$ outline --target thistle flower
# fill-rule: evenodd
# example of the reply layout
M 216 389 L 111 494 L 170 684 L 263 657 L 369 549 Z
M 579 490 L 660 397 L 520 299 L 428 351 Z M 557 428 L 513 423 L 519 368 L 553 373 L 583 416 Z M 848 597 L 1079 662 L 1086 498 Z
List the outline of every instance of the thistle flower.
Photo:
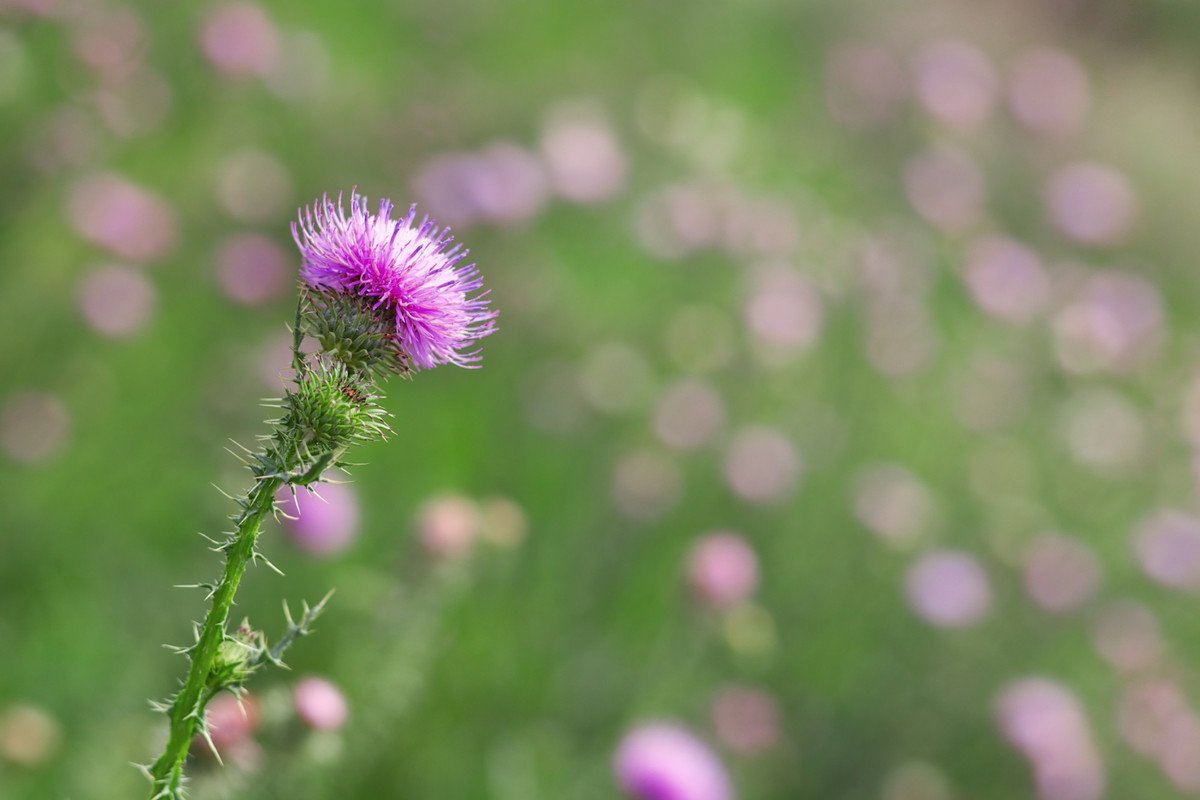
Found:
M 442 364 L 470 366 L 479 359 L 479 351 L 470 345 L 493 331 L 496 313 L 488 308 L 487 291 L 471 297 L 483 284 L 474 265 L 459 265 L 468 252 L 452 243 L 453 237 L 426 216 L 417 225 L 415 204 L 401 219 L 391 219 L 392 202 L 383 198 L 375 214 L 369 213 L 366 198 L 352 190 L 348 215 L 340 197 L 336 205 L 326 196 L 301 211 L 299 222 L 292 225 L 293 235 L 302 254 L 301 279 L 316 292 L 355 296 L 389 323 L 392 336 L 415 368 L 429 368 Z
M 390 218 L 391 202 L 381 201 L 377 215 L 368 213 L 365 199 L 354 192 L 349 214 L 326 198 L 304 211 L 293 233 L 302 254 L 301 286 L 292 333 L 293 384 L 273 406 L 282 411 L 258 451 L 230 452 L 243 461 L 255 478 L 250 489 L 235 499 L 238 509 L 224 541 L 211 540 L 226 559 L 221 575 L 214 581 L 187 585 L 207 591 L 208 611 L 194 629 L 194 642 L 170 647 L 190 660 L 179 692 L 151 706 L 169 718 L 168 740 L 155 762 L 138 766 L 151 783 L 151 800 L 183 800 L 187 756 L 194 737 L 215 744 L 204 711 L 223 692 L 244 694 L 246 680 L 265 663 L 283 666 L 282 656 L 295 640 L 308 633 L 330 595 L 314 606 L 305 605 L 297 622 L 284 605 L 287 629 L 269 648 L 265 634 L 244 621 L 231 636 L 227 624 L 238 586 L 251 564 L 271 565 L 256 544 L 266 517 L 326 478 L 328 470 L 349 466 L 343 457 L 351 446 L 385 438 L 389 414 L 379 403 L 382 378 L 447 363 L 468 366 L 478 360 L 478 351 L 465 349 L 492 331 L 495 312 L 487 308 L 486 292 L 474 295 L 482 285 L 474 266 L 458 266 L 466 253 L 427 218 L 414 228 L 415 208 L 399 221 Z M 333 730 L 345 720 L 344 702 L 335 687 L 308 683 L 297 701 L 301 715 L 311 711 L 310 725 Z M 344 543 L 346 533 L 334 542 L 321 530 L 321 542 L 309 541 L 310 550 L 329 553 Z M 316 346 L 315 354 L 302 348 L 305 340 Z

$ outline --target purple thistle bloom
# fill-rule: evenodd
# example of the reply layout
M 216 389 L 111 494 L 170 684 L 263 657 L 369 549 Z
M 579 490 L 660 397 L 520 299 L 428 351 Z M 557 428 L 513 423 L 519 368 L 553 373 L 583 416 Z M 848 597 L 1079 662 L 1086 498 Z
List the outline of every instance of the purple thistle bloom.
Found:
M 463 350 L 493 331 L 496 312 L 488 309 L 487 291 L 470 298 L 470 294 L 480 289 L 483 281 L 474 265 L 458 266 L 468 252 L 455 244 L 447 229 L 440 229 L 426 216 L 415 226 L 415 204 L 401 220 L 391 219 L 392 201 L 382 198 L 377 214 L 369 214 L 366 198 L 352 190 L 348 217 L 339 196 L 336 206 L 327 196 L 300 211 L 299 225 L 292 223 L 292 232 L 302 255 L 301 277 L 312 289 L 359 295 L 376 310 L 395 315 L 395 336 L 415 367 L 424 369 L 447 363 L 467 367 L 479 360 L 479 349 Z

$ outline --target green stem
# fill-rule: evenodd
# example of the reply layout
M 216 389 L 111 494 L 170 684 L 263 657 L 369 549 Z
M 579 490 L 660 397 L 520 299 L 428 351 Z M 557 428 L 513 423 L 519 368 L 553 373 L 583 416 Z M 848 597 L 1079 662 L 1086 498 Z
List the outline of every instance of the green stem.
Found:
M 226 626 L 236 591 L 248 565 L 255 559 L 255 547 L 263 518 L 273 509 L 275 492 L 289 479 L 283 476 L 299 461 L 295 444 L 300 438 L 298 433 L 276 428 L 274 445 L 250 467 L 256 478 L 255 486 L 248 494 L 236 519 L 236 530 L 224 547 L 226 557 L 222 576 L 211 595 L 211 604 L 196 642 L 190 650 L 190 666 L 182 687 L 167 710 L 169 721 L 169 737 L 163 753 L 148 769 L 152 782 L 151 800 L 171 800 L 182 797 L 185 764 L 191 743 L 202 727 L 205 708 L 210 700 L 222 687 L 211 680 L 218 653 L 226 637 Z M 298 382 L 307 367 L 300 348 L 304 337 L 301 324 L 307 296 L 301 286 L 292 332 L 293 365 Z
M 212 596 L 212 602 L 198 639 L 191 652 L 191 664 L 182 688 L 176 696 L 169 709 L 170 730 L 168 742 L 162 755 L 150 768 L 153 783 L 151 798 L 179 798 L 183 780 L 183 771 L 189 748 L 203 721 L 204 707 L 212 694 L 209 680 L 220 647 L 225 638 L 226 624 L 236 591 L 248 565 L 254 557 L 255 545 L 264 516 L 272 510 L 275 492 L 284 481 L 279 477 L 264 477 L 258 481 L 246 500 L 242 513 L 237 518 L 236 531 L 227 548 L 223 574 Z

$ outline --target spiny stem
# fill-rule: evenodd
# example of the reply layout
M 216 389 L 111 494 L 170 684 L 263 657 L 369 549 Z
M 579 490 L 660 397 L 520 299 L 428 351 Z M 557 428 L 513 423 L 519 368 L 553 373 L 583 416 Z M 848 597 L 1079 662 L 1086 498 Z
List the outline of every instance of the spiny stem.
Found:
M 162 755 L 150 768 L 153 783 L 151 798 L 173 798 L 179 796 L 183 780 L 183 769 L 191 742 L 203 723 L 204 707 L 212 694 L 209 680 L 219 649 L 225 637 L 225 628 L 236 590 L 254 554 L 255 545 L 263 518 L 272 509 L 275 493 L 284 480 L 276 477 L 259 481 L 248 495 L 246 504 L 237 521 L 237 530 L 226 552 L 226 560 L 222 576 L 213 595 L 211 605 L 191 655 L 191 664 L 183 686 L 175 698 L 168 713 L 170 724 L 169 740 Z
M 163 753 L 152 765 L 139 767 L 152 783 L 151 800 L 183 800 L 184 769 L 191 743 L 198 735 L 211 740 L 204 714 L 209 701 L 223 690 L 243 693 L 245 680 L 266 661 L 281 666 L 283 653 L 296 639 L 310 632 L 311 624 L 324 608 L 325 600 L 310 609 L 306 603 L 298 623 L 288 614 L 288 629 L 274 648 L 267 649 L 265 635 L 246 624 L 231 636 L 226 629 L 236 590 L 250 563 L 260 561 L 275 569 L 255 547 L 264 516 L 273 510 L 276 492 L 282 487 L 307 487 L 323 480 L 327 470 L 346 467 L 343 457 L 351 445 L 381 439 L 389 432 L 387 412 L 378 404 L 374 381 L 385 373 L 407 371 L 406 358 L 392 341 L 394 321 L 381 319 L 367 308 L 349 316 L 333 313 L 335 301 L 327 298 L 320 307 L 332 313 L 321 318 L 306 314 L 313 301 L 307 288 L 301 286 L 292 334 L 293 387 L 275 405 L 282 410 L 261 450 L 241 458 L 255 477 L 253 488 L 239 500 L 234 533 L 216 548 L 225 554 L 223 573 L 215 584 L 203 584 L 211 604 L 192 646 L 176 649 L 192 659 L 179 692 L 168 703 L 152 704 L 169 718 L 169 736 Z M 321 343 L 322 351 L 310 358 L 300 349 L 307 335 Z
M 242 510 L 237 516 L 235 533 L 221 548 L 225 554 L 225 564 L 220 580 L 210 592 L 211 605 L 193 646 L 187 650 L 191 661 L 184 683 L 167 710 L 169 722 L 169 738 L 162 754 L 147 770 L 152 781 L 151 800 L 175 800 L 183 796 L 184 768 L 191 743 L 197 734 L 206 732 L 204 713 L 207 704 L 223 687 L 219 679 L 214 680 L 214 670 L 220 649 L 226 638 L 226 626 L 236 591 L 248 565 L 257 558 L 256 543 L 263 519 L 273 509 L 276 490 L 292 480 L 291 472 L 303 462 L 301 443 L 304 434 L 294 429 L 275 428 L 271 445 L 249 462 L 256 479 L 254 486 L 240 503 Z M 293 363 L 298 381 L 307 368 L 300 348 L 303 338 L 301 323 L 306 296 L 302 289 L 298 300 L 293 337 Z

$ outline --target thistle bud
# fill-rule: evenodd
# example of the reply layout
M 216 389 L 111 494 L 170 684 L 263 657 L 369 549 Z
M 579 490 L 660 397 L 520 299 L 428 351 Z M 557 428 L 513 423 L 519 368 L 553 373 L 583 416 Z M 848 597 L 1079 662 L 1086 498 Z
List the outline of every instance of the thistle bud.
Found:
M 389 374 L 405 374 L 411 371 L 409 359 L 395 333 L 395 322 L 365 299 L 357 295 L 317 290 L 307 292 L 305 312 L 301 320 L 303 332 L 318 343 L 323 353 L 344 365 L 353 373 L 382 377 Z
M 296 389 L 288 393 L 284 401 L 286 412 L 283 423 L 286 428 L 301 432 L 302 442 L 312 456 L 338 454 L 350 444 L 383 438 L 389 430 L 386 421 L 387 413 L 376 402 L 377 396 L 372 393 L 370 384 L 353 374 L 345 363 L 337 360 L 321 359 L 299 378 Z
M 227 634 L 218 647 L 209 680 L 210 686 L 217 689 L 240 686 L 255 669 L 263 653 L 264 647 L 262 633 L 251 628 L 248 619 L 244 619 L 232 635 Z

